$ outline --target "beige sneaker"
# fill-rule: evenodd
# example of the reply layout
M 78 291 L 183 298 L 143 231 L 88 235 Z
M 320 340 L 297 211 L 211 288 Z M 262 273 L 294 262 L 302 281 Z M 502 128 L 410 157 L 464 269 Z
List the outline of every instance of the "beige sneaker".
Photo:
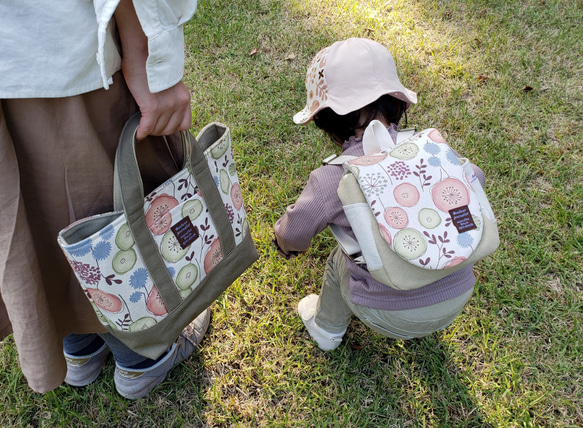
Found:
M 135 399 L 147 396 L 149 392 L 162 382 L 171 368 L 185 359 L 198 349 L 201 342 L 208 328 L 210 321 L 210 309 L 208 308 L 202 313 L 183 330 L 175 342 L 164 357 L 152 366 L 144 369 L 137 369 L 125 368 L 116 363 L 116 368 L 114 376 L 115 385 L 119 394 L 128 399 Z
M 82 387 L 90 384 L 98 377 L 102 370 L 103 365 L 110 353 L 110 351 L 106 344 L 103 344 L 99 349 L 91 354 L 80 356 L 71 355 L 65 352 L 64 353 L 67 365 L 67 372 L 65 380 L 64 380 L 67 384 L 78 387 Z

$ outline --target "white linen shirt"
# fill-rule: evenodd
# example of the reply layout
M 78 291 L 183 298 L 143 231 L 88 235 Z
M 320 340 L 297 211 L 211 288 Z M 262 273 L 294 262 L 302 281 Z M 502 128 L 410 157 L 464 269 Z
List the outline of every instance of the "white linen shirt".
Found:
M 112 18 L 120 0 L 1 0 L 0 5 L 0 98 L 49 98 L 73 96 L 101 88 L 109 88 L 113 74 L 121 68 L 121 59 L 115 39 L 115 23 Z M 143 30 L 148 39 L 149 54 L 146 65 L 149 89 L 153 93 L 170 88 L 182 79 L 184 66 L 184 51 L 183 24 L 191 18 L 197 6 L 197 0 L 134 0 L 134 7 Z

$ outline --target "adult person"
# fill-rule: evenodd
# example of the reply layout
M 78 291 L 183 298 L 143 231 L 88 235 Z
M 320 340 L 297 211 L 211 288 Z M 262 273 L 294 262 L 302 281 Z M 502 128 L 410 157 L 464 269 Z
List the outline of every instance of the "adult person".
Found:
M 145 185 L 155 186 L 179 170 L 181 155 L 177 138 L 153 138 L 189 129 L 191 122 L 190 95 L 182 80 L 184 65 L 183 25 L 196 10 L 196 0 L 106 0 L 65 2 L 54 0 L 19 0 L 0 3 L 0 201 L 0 339 L 13 332 L 23 372 L 32 390 L 43 393 L 58 387 L 64 380 L 73 385 L 82 386 L 94 381 L 111 349 L 116 360 L 116 388 L 127 398 L 142 397 L 163 380 L 168 370 L 197 347 L 208 326 L 209 311 L 204 312 L 180 337 L 175 345 L 158 361 L 149 360 L 133 352 L 106 334 L 73 275 L 56 242 L 58 231 L 77 219 L 112 210 L 113 163 L 119 136 L 127 119 L 139 109 L 142 118 L 137 131 L 138 149 Z M 129 370 L 140 382 L 132 382 L 119 367 Z

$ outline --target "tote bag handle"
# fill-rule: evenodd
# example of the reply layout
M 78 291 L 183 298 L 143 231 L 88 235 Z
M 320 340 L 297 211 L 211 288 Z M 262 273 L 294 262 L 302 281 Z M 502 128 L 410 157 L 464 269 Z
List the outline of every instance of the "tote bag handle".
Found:
M 169 313 L 180 305 L 182 299 L 161 255 L 159 249 L 145 220 L 144 205 L 144 191 L 135 149 L 136 142 L 135 135 L 141 117 L 139 111 L 128 120 L 122 131 L 116 154 L 114 173 L 114 210 L 123 210 L 129 227 L 144 262 Z M 219 191 L 209 169 L 205 155 L 199 144 L 189 131 L 183 131 L 181 135 L 184 149 L 185 165 L 190 171 L 207 205 L 209 213 L 216 226 L 223 253 L 228 255 L 235 247 L 235 237 Z

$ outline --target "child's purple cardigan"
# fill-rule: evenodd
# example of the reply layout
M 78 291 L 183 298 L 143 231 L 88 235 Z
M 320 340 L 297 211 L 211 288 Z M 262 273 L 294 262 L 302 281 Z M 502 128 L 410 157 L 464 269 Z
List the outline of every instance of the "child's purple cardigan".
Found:
M 354 236 L 344 213 L 341 202 L 337 194 L 338 185 L 343 174 L 342 165 L 324 165 L 311 172 L 308 182 L 297 201 L 286 209 L 286 213 L 275 223 L 275 233 L 278 245 L 284 253 L 306 250 L 310 246 L 312 238 L 321 232 L 330 224 L 341 225 L 350 235 Z M 438 281 L 418 289 L 406 291 L 396 290 L 375 280 L 365 268 L 356 264 L 346 257 L 346 267 L 350 275 L 351 301 L 356 304 L 380 310 L 403 310 L 427 306 L 454 298 L 473 288 L 476 281 L 471 266 L 465 267 Z M 343 144 L 343 155 L 363 156 L 362 139 L 351 138 Z M 482 185 L 484 185 L 485 179 L 483 172 L 477 167 L 472 165 Z

